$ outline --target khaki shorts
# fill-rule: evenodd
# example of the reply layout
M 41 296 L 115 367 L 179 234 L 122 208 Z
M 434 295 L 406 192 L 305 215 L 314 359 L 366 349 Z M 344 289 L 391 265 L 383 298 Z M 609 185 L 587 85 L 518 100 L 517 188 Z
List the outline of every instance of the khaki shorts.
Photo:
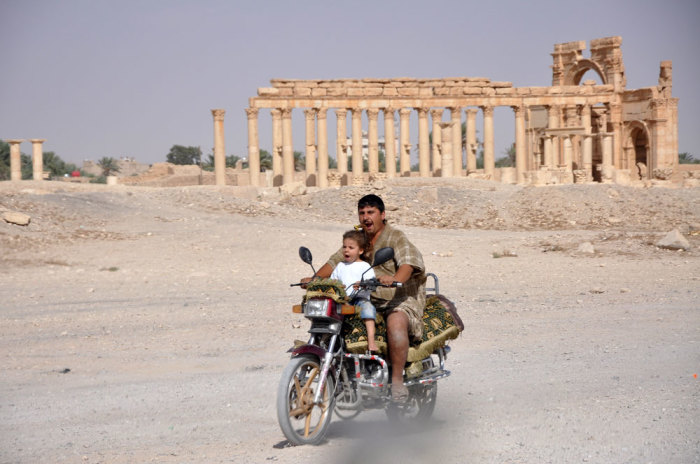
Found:
M 425 305 L 425 298 L 417 298 L 409 297 L 395 306 L 391 306 L 384 311 L 386 315 L 392 312 L 397 311 L 406 314 L 408 321 L 408 329 L 410 337 L 411 346 L 422 343 L 423 325 L 423 312 Z

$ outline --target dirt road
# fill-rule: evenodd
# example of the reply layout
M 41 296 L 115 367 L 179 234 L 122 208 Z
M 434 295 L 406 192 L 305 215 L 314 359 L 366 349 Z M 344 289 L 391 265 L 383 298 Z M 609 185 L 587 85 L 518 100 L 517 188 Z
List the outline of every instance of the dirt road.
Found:
M 231 188 L 201 187 L 170 189 L 68 185 L 28 182 L 15 186 L 0 182 L 0 209 L 25 212 L 33 218 L 27 227 L 0 222 L 0 462 L 237 462 L 371 462 L 572 463 L 700 463 L 700 309 L 700 239 L 689 234 L 690 251 L 661 250 L 653 244 L 673 227 L 688 233 L 700 220 L 700 189 L 638 189 L 617 187 L 538 189 L 467 184 L 449 186 L 385 184 L 376 192 L 388 199 L 389 215 L 422 250 L 428 269 L 439 276 L 441 291 L 453 300 L 467 326 L 447 361 L 453 375 L 440 383 L 434 420 L 425 429 L 391 427 L 381 412 L 366 413 L 347 423 L 334 418 L 327 442 L 319 447 L 288 447 L 278 427 L 274 403 L 279 376 L 289 357 L 285 352 L 295 338 L 305 338 L 306 322 L 289 311 L 302 295 L 288 284 L 309 273 L 296 254 L 300 244 L 311 248 L 318 266 L 339 246 L 341 233 L 354 223 L 353 204 L 361 190 L 350 188 L 287 198 L 266 197 L 247 201 Z M 588 241 L 594 249 L 578 248 Z

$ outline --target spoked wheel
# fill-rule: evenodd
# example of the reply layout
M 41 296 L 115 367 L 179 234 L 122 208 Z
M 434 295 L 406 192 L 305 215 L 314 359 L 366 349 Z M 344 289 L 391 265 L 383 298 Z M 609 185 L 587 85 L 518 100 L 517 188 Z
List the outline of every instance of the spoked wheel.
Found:
M 402 405 L 390 404 L 385 411 L 389 420 L 394 421 L 426 421 L 433 415 L 437 397 L 437 382 L 429 385 L 417 385 L 409 387 L 409 399 L 406 404 Z
M 334 386 L 333 379 L 329 376 L 326 381 L 320 404 L 314 404 L 313 400 L 317 390 L 320 376 L 320 364 L 317 358 L 313 356 L 299 356 L 291 360 L 283 372 L 278 389 L 277 402 L 278 421 L 285 436 L 290 442 L 296 445 L 309 444 L 315 445 L 321 443 L 325 437 L 330 423 L 334 405 Z

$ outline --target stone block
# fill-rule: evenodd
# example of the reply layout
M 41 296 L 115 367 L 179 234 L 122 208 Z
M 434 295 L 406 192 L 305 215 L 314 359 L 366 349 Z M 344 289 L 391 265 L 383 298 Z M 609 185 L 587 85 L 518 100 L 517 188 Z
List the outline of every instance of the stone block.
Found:
M 340 96 L 347 96 L 347 91 L 349 90 L 343 87 L 336 87 L 334 88 L 328 88 L 327 91 L 327 96 L 337 97 Z
M 490 87 L 482 87 L 481 91 L 483 95 L 487 96 L 491 96 L 495 95 L 496 91 L 494 88 Z
M 395 87 L 384 87 L 382 90 L 382 95 L 385 96 L 398 96 L 397 88 Z
M 462 91 L 464 95 L 481 95 L 483 91 L 484 87 L 464 87 L 463 86 Z M 492 90 L 494 89 L 489 89 Z
M 686 251 L 690 249 L 690 245 L 687 239 L 676 229 L 674 229 L 656 243 L 657 247 L 666 249 L 675 250 L 686 250 Z
M 260 87 L 262 88 L 258 88 L 258 96 L 277 96 L 281 93 L 279 88 L 271 87 Z
M 311 88 L 309 87 L 295 87 L 294 90 L 294 95 L 301 96 L 310 96 L 311 94 Z
M 365 95 L 368 96 L 381 96 L 382 94 L 382 87 L 376 86 L 372 86 L 370 87 L 366 87 L 365 90 Z
M 496 95 L 515 95 L 516 93 L 516 89 L 510 88 L 496 88 L 495 91 L 496 91 Z
M 327 93 L 328 89 L 319 87 L 320 88 L 315 88 L 311 89 L 311 96 L 327 96 Z
M 397 89 L 399 95 L 402 96 L 418 96 L 419 92 L 419 88 L 417 87 L 402 87 Z
M 435 88 L 434 91 L 435 96 L 448 96 L 450 92 L 450 88 L 446 87 L 442 87 L 438 88 Z
M 357 97 L 364 96 L 365 92 L 363 88 L 353 87 L 349 87 L 351 88 L 347 88 L 347 96 L 352 97 Z
M 512 82 L 500 81 L 496 81 L 498 82 L 491 82 L 489 85 L 492 87 L 496 88 L 513 87 Z
M 279 96 L 292 96 L 294 91 L 293 87 L 284 87 L 279 89 Z
M 419 89 L 419 96 L 424 97 L 430 97 L 434 96 L 433 89 L 432 87 L 424 87 Z
M 12 211 L 3 211 L 0 216 L 5 222 L 12 224 L 23 226 L 27 226 L 30 222 L 31 219 L 29 215 L 20 212 Z

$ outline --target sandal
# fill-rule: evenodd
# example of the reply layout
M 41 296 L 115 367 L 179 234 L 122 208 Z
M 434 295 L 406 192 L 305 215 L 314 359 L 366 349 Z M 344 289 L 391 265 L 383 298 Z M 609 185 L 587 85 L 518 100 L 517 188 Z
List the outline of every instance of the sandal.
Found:
M 392 385 L 391 394 L 392 402 L 402 404 L 407 402 L 409 395 L 408 388 L 403 385 Z

